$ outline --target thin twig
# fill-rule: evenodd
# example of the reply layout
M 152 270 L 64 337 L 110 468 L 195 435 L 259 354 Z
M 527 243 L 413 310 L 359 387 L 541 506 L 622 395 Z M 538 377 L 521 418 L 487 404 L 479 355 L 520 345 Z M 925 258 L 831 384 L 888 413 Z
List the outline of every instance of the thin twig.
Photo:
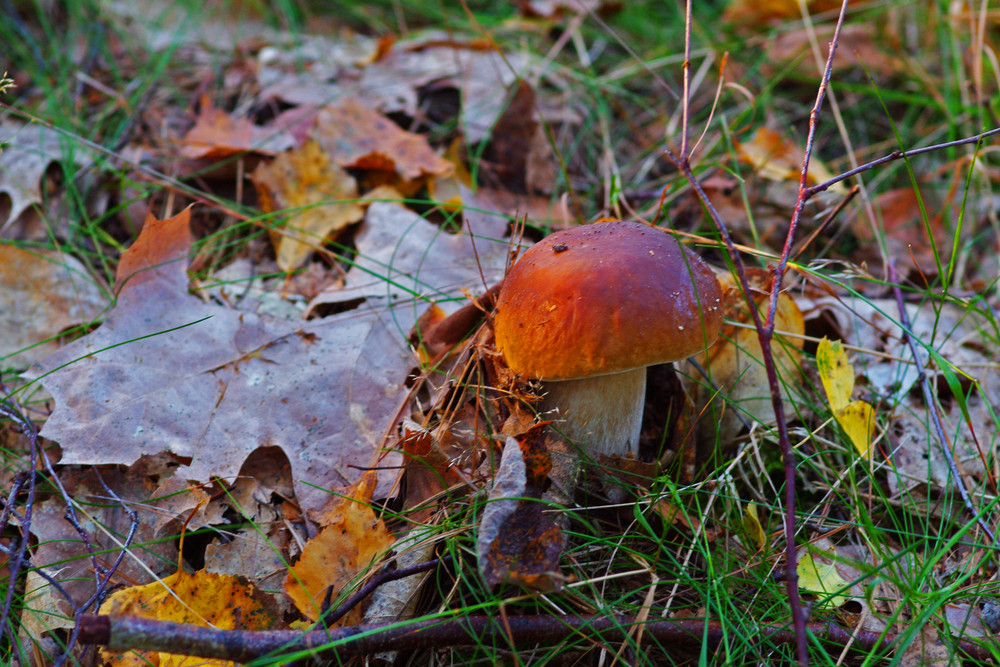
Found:
M 374 577 L 364 586 L 340 606 L 328 614 L 322 615 L 318 622 L 326 627 L 331 626 L 343 617 L 361 601 L 373 593 L 375 589 L 388 582 L 408 577 L 417 574 L 432 570 L 443 562 L 450 561 L 451 556 L 447 555 L 442 558 L 437 558 L 406 568 L 389 571 L 384 570 Z
M 896 150 L 889 154 L 856 167 L 822 183 L 810 187 L 805 190 L 805 197 L 808 199 L 838 183 L 855 175 L 893 161 L 916 156 L 925 153 L 962 145 L 977 143 L 981 140 L 1000 133 L 1000 128 L 995 128 L 974 136 L 906 151 Z
M 887 266 L 889 276 L 899 313 L 902 336 L 913 357 L 915 365 L 919 373 L 918 377 L 935 432 L 955 483 L 966 507 L 975 518 L 992 543 L 996 543 L 995 535 L 973 503 L 955 462 L 954 456 L 944 431 L 936 401 L 912 334 L 912 325 L 907 314 L 902 292 L 899 286 L 900 281 L 894 263 L 890 261 Z
M 808 170 L 816 134 L 818 117 L 831 79 L 833 62 L 846 12 L 847 0 L 843 0 L 831 43 L 827 60 L 815 102 L 810 114 L 809 130 L 801 172 L 798 196 L 777 266 L 772 268 L 772 283 L 766 321 L 762 321 L 750 296 L 750 289 L 744 266 L 727 229 L 691 169 L 690 156 L 683 151 L 677 157 L 666 147 L 665 154 L 685 176 L 709 214 L 718 232 L 723 239 L 735 268 L 757 332 L 773 406 L 785 473 L 785 509 L 784 526 L 786 538 L 785 567 L 786 583 L 796 640 L 798 663 L 803 666 L 808 665 L 808 639 L 806 635 L 806 621 L 799 593 L 796 557 L 795 532 L 795 454 L 792 448 L 784 413 L 783 400 L 771 346 L 782 280 L 792 253 L 795 235 L 806 202 Z M 690 1 L 685 29 L 690 32 Z M 681 146 L 686 148 L 686 132 Z M 688 75 L 686 66 L 684 70 L 685 82 Z M 685 41 L 685 48 L 689 49 L 689 40 Z M 685 51 L 685 64 L 689 54 Z M 683 102 L 688 103 L 685 95 Z

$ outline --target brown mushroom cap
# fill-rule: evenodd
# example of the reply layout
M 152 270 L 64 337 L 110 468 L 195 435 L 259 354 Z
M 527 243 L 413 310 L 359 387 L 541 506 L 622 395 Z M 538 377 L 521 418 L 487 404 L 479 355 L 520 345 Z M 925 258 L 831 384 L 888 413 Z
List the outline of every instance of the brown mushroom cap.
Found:
M 498 298 L 495 325 L 496 344 L 512 370 L 535 379 L 558 380 L 596 376 L 682 359 L 704 350 L 716 340 L 722 323 L 721 292 L 713 271 L 697 256 L 664 232 L 636 222 L 601 222 L 553 233 L 525 252 L 508 272 Z

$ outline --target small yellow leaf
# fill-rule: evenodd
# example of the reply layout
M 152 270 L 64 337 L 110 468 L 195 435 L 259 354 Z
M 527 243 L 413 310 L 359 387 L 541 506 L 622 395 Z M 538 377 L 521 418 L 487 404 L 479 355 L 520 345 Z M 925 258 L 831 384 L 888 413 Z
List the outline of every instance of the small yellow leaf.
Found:
M 871 447 L 874 430 L 874 411 L 871 405 L 863 401 L 852 401 L 840 412 L 836 414 L 836 418 L 841 427 L 851 440 L 860 455 L 867 456 Z
M 816 355 L 816 361 L 821 380 L 832 411 L 836 414 L 846 408 L 850 400 L 854 385 L 854 372 L 853 367 L 849 362 L 840 341 L 831 341 L 825 337 L 819 343 Z
M 767 535 L 759 519 L 757 507 L 756 503 L 750 502 L 744 512 L 743 523 L 744 529 L 755 543 L 760 550 L 766 550 L 767 542 Z
M 837 607 L 845 603 L 848 599 L 845 595 L 832 595 L 837 591 L 845 590 L 849 583 L 842 577 L 834 563 L 816 562 L 810 553 L 806 552 L 801 555 L 797 568 L 800 588 L 820 595 L 827 598 L 820 603 L 826 606 Z
M 855 379 L 853 366 L 849 362 L 840 341 L 831 341 L 824 337 L 819 343 L 816 355 L 817 367 L 832 411 L 837 421 L 848 436 L 858 452 L 863 456 L 867 456 L 870 450 L 874 429 L 874 408 L 864 401 L 850 401 Z

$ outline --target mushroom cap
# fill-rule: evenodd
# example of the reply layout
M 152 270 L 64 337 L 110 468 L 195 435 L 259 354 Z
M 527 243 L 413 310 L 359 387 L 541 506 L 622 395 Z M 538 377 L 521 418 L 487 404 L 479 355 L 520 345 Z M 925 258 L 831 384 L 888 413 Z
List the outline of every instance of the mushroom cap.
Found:
M 601 222 L 556 232 L 527 250 L 507 273 L 498 298 L 495 325 L 496 344 L 512 370 L 535 379 L 562 380 L 611 374 L 639 367 L 679 360 L 700 352 L 716 340 L 722 324 L 721 290 L 715 275 L 705 262 L 661 230 L 636 222 Z

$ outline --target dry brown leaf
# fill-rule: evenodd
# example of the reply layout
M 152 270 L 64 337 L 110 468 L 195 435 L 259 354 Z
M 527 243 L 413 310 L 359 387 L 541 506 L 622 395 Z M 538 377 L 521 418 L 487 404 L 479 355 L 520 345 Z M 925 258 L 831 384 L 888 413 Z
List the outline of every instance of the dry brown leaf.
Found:
M 449 314 L 465 303 L 462 288 L 478 294 L 502 278 L 507 258 L 508 242 L 505 238 L 508 222 L 505 216 L 487 214 L 488 206 L 478 206 L 472 194 L 463 189 L 465 230 L 452 235 L 399 204 L 388 202 L 374 202 L 370 204 L 363 224 L 354 238 L 358 254 L 351 269 L 346 274 L 343 287 L 336 287 L 323 291 L 310 305 L 310 310 L 322 304 L 343 302 L 365 297 L 412 298 L 417 296 L 430 302 L 438 302 Z M 411 327 L 419 313 L 414 312 L 406 326 Z
M 10 245 L 0 244 L 0 332 L 0 367 L 26 366 L 37 362 L 58 349 L 58 343 L 54 341 L 42 342 L 73 326 L 88 323 L 98 316 L 110 301 L 110 297 L 90 278 L 82 264 L 72 256 L 37 249 L 29 251 Z
M 911 70 L 904 59 L 898 57 L 899 49 L 894 52 L 885 47 L 885 36 L 880 33 L 878 26 L 866 23 L 850 23 L 843 26 L 841 30 L 833 76 L 837 77 L 847 67 L 860 68 L 877 76 L 889 78 Z M 820 77 L 820 67 L 813 56 L 812 45 L 809 31 L 803 28 L 780 32 L 766 47 L 765 72 L 785 71 L 789 63 L 795 63 L 795 70 L 805 77 Z M 819 44 L 825 45 L 831 41 L 834 29 L 830 26 L 816 30 L 815 38 Z
M 236 117 L 214 106 L 208 94 L 201 97 L 201 109 L 195 124 L 182 139 L 181 156 L 190 159 L 220 160 L 240 153 L 253 152 L 265 155 L 276 155 L 296 145 L 293 137 L 277 124 L 267 127 L 257 126 L 248 119 Z
M 331 160 L 329 156 L 316 141 L 309 140 L 299 148 L 283 153 L 270 163 L 261 164 L 250 176 L 260 199 L 263 210 L 268 213 L 287 211 L 285 223 L 272 233 L 279 267 L 284 271 L 291 271 L 301 266 L 312 251 L 323 244 L 327 237 L 362 219 L 365 210 L 357 199 L 358 191 L 355 179 Z
M 160 506 L 155 488 L 170 475 L 165 457 L 158 460 L 146 459 L 137 462 L 127 470 L 114 466 L 96 468 L 63 470 L 59 476 L 63 485 L 73 490 L 74 497 L 81 503 L 77 509 L 78 519 L 89 528 L 87 539 L 96 556 L 99 567 L 110 568 L 123 550 L 122 544 L 130 529 L 130 519 L 119 504 L 104 487 L 105 483 L 119 497 L 138 513 L 140 521 L 130 551 L 136 558 L 126 555 L 111 580 L 112 585 L 151 582 L 151 575 L 163 575 L 174 570 L 176 561 L 176 542 L 160 539 L 176 533 L 161 534 L 156 524 L 161 517 L 176 516 Z M 65 519 L 66 503 L 60 498 L 51 498 L 35 506 L 31 531 L 38 544 L 32 556 L 33 565 L 43 569 L 63 587 L 78 605 L 92 597 L 96 587 L 94 569 L 87 543 L 70 522 Z
M 331 600 L 337 600 L 348 583 L 370 565 L 393 544 L 394 538 L 388 533 L 382 520 L 376 516 L 369 504 L 376 484 L 376 473 L 368 470 L 324 515 L 322 522 L 324 526 L 320 533 L 306 544 L 300 557 L 285 580 L 285 590 L 303 615 L 314 621 L 318 619 L 327 588 L 332 588 Z M 352 625 L 359 620 L 362 612 L 359 606 L 342 618 L 337 625 Z
M 187 256 L 190 251 L 189 213 L 185 212 L 175 218 L 145 225 L 140 240 L 124 254 L 117 277 L 121 288 L 117 306 L 101 327 L 32 368 L 29 375 L 36 378 L 58 367 L 63 367 L 42 379 L 57 405 L 42 433 L 64 445 L 63 463 L 132 463 L 144 454 L 171 452 L 189 464 L 178 468 L 178 476 L 195 481 L 234 480 L 247 456 L 260 446 L 281 446 L 291 464 L 299 500 L 306 509 L 326 500 L 322 488 L 339 488 L 354 481 L 357 469 L 377 464 L 383 434 L 408 389 L 403 384 L 413 361 L 399 326 L 408 331 L 412 323 L 398 324 L 375 308 L 359 309 L 310 322 L 282 320 L 207 303 L 188 293 Z M 389 454 L 380 491 L 385 494 L 393 486 L 399 454 Z
M 946 253 L 951 246 L 953 233 L 949 221 L 958 219 L 960 213 L 950 200 L 942 203 L 940 196 L 928 189 L 920 194 L 928 217 L 925 223 L 917 193 L 912 186 L 884 192 L 877 197 L 876 209 L 881 218 L 881 229 L 873 231 L 867 220 L 859 217 L 852 226 L 861 247 L 853 260 L 858 263 L 867 262 L 876 266 L 881 264 L 882 254 L 875 239 L 877 234 L 884 244 L 886 256 L 892 258 L 902 267 L 912 267 L 923 274 L 925 281 L 938 273 L 937 260 L 934 253 L 935 246 L 939 255 Z
M 796 20 L 801 18 L 800 0 L 733 0 L 728 6 L 723 14 L 723 20 L 728 22 L 737 24 L 740 28 L 753 29 L 766 29 L 770 23 L 781 21 Z M 809 13 L 814 14 L 836 10 L 842 3 L 838 0 L 808 0 L 805 4 Z
M 445 175 L 452 170 L 451 164 L 433 151 L 424 136 L 405 131 L 387 118 L 350 98 L 337 104 L 329 105 L 319 111 L 314 137 L 341 167 L 396 172 L 407 180 L 414 180 L 426 175 Z
M 553 464 L 548 447 L 547 424 L 539 424 L 518 438 L 508 437 L 481 522 L 477 540 L 480 574 L 488 587 L 494 588 L 504 583 L 516 584 L 533 590 L 550 591 L 559 589 L 565 580 L 559 571 L 559 562 L 565 543 L 565 536 L 542 497 Z

